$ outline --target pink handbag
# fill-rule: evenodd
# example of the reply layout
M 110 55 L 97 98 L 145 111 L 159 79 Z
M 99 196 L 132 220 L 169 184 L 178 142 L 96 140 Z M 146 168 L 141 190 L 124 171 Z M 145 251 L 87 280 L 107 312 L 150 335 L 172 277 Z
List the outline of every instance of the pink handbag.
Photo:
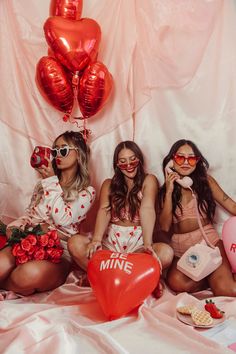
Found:
M 177 263 L 177 269 L 195 281 L 199 281 L 206 277 L 218 268 L 222 263 L 222 259 L 221 254 L 219 248 L 212 245 L 208 239 L 201 222 L 198 209 L 196 197 L 193 192 L 191 188 L 189 187 L 191 189 L 193 197 L 195 201 L 195 205 L 199 227 L 201 231 L 204 238 L 202 242 L 190 247 L 181 257 Z

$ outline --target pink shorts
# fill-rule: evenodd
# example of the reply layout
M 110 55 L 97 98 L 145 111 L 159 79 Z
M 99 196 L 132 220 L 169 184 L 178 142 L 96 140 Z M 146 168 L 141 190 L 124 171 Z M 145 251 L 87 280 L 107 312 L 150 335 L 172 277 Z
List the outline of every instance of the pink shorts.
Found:
M 173 234 L 170 245 L 173 249 L 176 257 L 180 257 L 192 246 L 196 244 L 201 242 L 204 239 L 202 233 L 200 229 L 198 229 L 188 233 L 178 234 Z M 220 239 L 218 234 L 211 223 L 207 225 L 203 226 L 203 228 L 210 242 L 214 245 L 216 245 L 219 240 Z
M 141 226 L 121 226 L 114 224 L 110 224 L 107 230 L 107 233 L 103 240 L 103 247 L 115 252 L 128 253 L 132 253 L 143 247 L 143 243 L 142 230 Z

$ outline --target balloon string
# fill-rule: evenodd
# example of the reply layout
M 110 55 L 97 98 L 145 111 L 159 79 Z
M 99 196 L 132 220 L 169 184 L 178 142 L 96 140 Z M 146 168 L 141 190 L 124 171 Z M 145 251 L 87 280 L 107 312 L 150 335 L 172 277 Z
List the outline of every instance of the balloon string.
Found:
M 65 113 L 63 119 L 65 122 L 69 121 L 72 123 L 77 125 L 78 129 L 82 132 L 85 142 L 87 142 L 88 136 L 89 135 L 91 134 L 91 131 L 86 129 L 87 121 L 87 119 L 86 118 L 82 116 L 80 117 L 72 116 L 71 113 Z M 76 100 L 77 101 L 78 94 L 79 78 L 79 71 L 76 71 L 72 78 L 72 85 L 73 91 L 74 105 Z M 78 122 L 75 120 L 83 120 L 83 125 L 81 126 L 79 126 Z
M 86 123 L 86 119 L 84 119 L 84 123 L 83 136 L 86 143 L 87 141 L 87 134 L 86 131 L 87 133 L 86 125 L 87 121 Z
M 73 112 L 73 108 L 77 102 L 79 82 L 79 71 L 76 71 L 73 75 L 72 80 L 73 98 L 74 103 L 73 104 L 72 110 Z M 82 120 L 86 119 L 82 116 L 74 116 L 70 113 L 68 112 L 67 111 L 63 117 L 63 121 L 67 122 L 68 121 L 72 122 L 72 120 L 72 119 L 77 120 Z M 78 127 L 77 121 L 72 123 L 76 123 Z

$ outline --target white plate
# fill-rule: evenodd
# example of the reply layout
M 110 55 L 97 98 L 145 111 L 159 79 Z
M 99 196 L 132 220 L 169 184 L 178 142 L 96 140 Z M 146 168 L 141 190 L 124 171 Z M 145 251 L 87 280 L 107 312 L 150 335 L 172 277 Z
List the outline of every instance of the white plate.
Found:
M 182 322 L 188 325 L 198 328 L 211 328 L 216 326 L 224 322 L 226 318 L 224 313 L 223 318 L 217 319 L 213 319 L 213 323 L 210 325 L 205 325 L 207 326 L 202 325 L 198 325 L 194 323 L 191 317 L 191 315 L 186 315 L 179 313 L 176 309 L 176 317 Z M 204 310 L 205 300 L 203 300 L 196 303 L 196 307 L 200 310 Z M 218 308 L 222 309 L 221 308 L 218 304 L 217 306 L 217 301 L 213 300 Z M 178 305 L 178 307 L 183 306 L 188 304 L 184 304 L 182 305 Z

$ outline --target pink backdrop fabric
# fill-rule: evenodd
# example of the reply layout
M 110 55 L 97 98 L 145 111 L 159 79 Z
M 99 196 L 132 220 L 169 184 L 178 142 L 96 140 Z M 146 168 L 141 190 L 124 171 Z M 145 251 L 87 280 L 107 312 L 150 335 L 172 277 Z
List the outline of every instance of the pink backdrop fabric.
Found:
M 102 181 L 112 175 L 112 158 L 114 147 L 123 139 L 134 139 L 145 152 L 148 170 L 156 175 L 162 184 L 161 161 L 174 141 L 184 137 L 194 140 L 208 159 L 211 165 L 210 171 L 218 180 L 227 193 L 236 199 L 236 193 L 234 179 L 235 124 L 236 87 L 235 89 L 236 59 L 235 35 L 236 29 L 236 9 L 234 0 L 223 1 L 219 0 L 206 1 L 174 0 L 125 1 L 117 0 L 85 0 L 82 16 L 95 19 L 101 27 L 102 39 L 98 57 L 108 68 L 114 78 L 114 90 L 108 103 L 97 115 L 87 120 L 87 127 L 92 130 L 91 143 L 92 154 L 91 165 L 91 175 L 94 186 L 99 189 Z M 75 124 L 62 122 L 62 114 L 48 104 L 41 96 L 35 84 L 35 71 L 38 60 L 47 53 L 48 48 L 43 33 L 43 25 L 49 15 L 49 1 L 25 0 L 1 0 L 0 5 L 0 34 L 1 76 L 0 135 L 0 156 L 1 160 L 0 181 L 0 214 L 7 219 L 19 216 L 28 203 L 32 189 L 38 177 L 28 163 L 33 147 L 37 144 L 51 144 L 57 135 L 68 129 L 78 129 Z M 228 216 L 220 210 L 217 220 L 219 229 Z M 88 227 L 93 228 L 93 223 Z
M 161 161 L 175 141 L 181 138 L 187 138 L 196 142 L 211 164 L 210 171 L 216 178 L 227 194 L 236 199 L 235 177 L 236 125 L 236 48 L 235 44 L 236 22 L 235 0 L 147 0 L 84 0 L 82 16 L 95 19 L 102 28 L 102 39 L 98 57 L 108 68 L 114 78 L 114 90 L 108 103 L 98 114 L 87 121 L 87 127 L 92 130 L 91 143 L 91 176 L 94 187 L 99 190 L 102 181 L 112 175 L 112 157 L 114 148 L 121 140 L 134 139 L 144 151 L 148 170 L 156 175 L 162 184 Z M 0 346 L 2 353 L 103 353 L 212 353 L 216 354 L 230 353 L 226 346 L 204 336 L 198 331 L 179 322 L 175 316 L 176 305 L 189 300 L 190 295 L 182 294 L 176 296 L 167 291 L 159 302 L 150 296 L 138 312 L 116 321 L 107 323 L 90 288 L 78 288 L 75 276 L 71 274 L 66 284 L 50 293 L 41 294 L 26 298 L 1 301 Z M 0 215 L 6 220 L 20 216 L 27 205 L 34 185 L 39 177 L 30 166 L 29 159 L 35 144 L 50 145 L 57 135 L 68 129 L 78 129 L 75 124 L 63 122 L 61 113 L 48 104 L 41 96 L 35 84 L 35 70 L 38 60 L 47 53 L 47 45 L 43 33 L 43 25 L 49 14 L 49 0 L 0 0 L 0 75 L 1 79 L 0 132 Z M 236 320 L 236 304 L 234 299 L 224 298 L 222 303 L 232 319 Z M 218 208 L 216 226 L 220 230 L 228 215 Z M 91 213 L 86 227 L 90 232 L 94 228 L 94 219 Z

